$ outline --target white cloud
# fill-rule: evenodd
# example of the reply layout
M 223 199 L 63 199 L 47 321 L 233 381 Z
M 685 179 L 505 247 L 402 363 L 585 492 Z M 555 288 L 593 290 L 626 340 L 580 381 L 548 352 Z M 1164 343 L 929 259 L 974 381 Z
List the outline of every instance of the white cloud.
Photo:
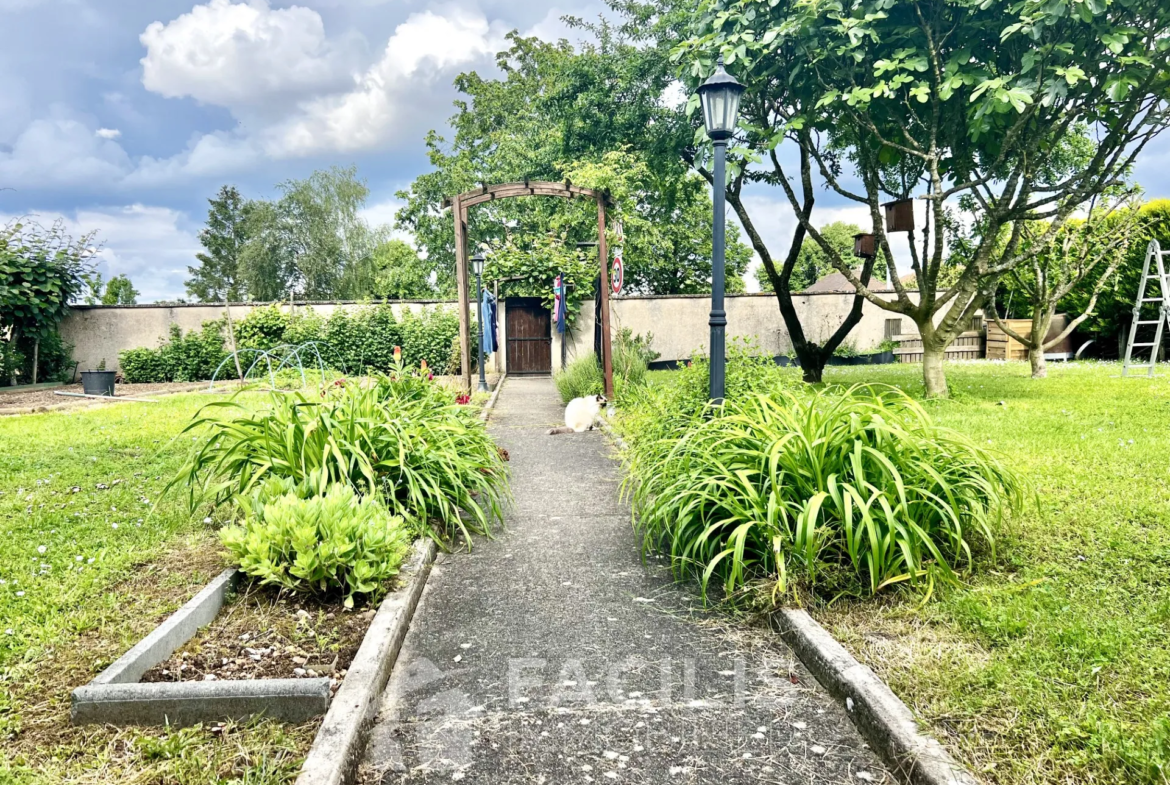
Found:
M 24 189 L 37 189 L 53 186 L 70 186 L 83 189 L 89 186 L 103 186 L 121 179 L 132 166 L 132 162 L 121 147 L 111 139 L 101 138 L 86 122 L 55 110 L 52 115 L 29 123 L 15 140 L 9 152 L 0 152 L 0 185 Z
M 164 207 L 133 204 L 128 206 L 81 209 L 69 213 L 51 212 L 33 213 L 36 220 L 46 224 L 61 220 L 70 233 L 77 236 L 96 230 L 102 249 L 97 259 L 99 269 L 106 278 L 122 274 L 128 275 L 140 293 L 139 302 L 149 302 L 159 299 L 172 299 L 183 292 L 188 266 L 194 263 L 194 254 L 201 248 L 195 231 L 184 213 Z M 19 216 L 0 216 L 0 224 Z
M 139 36 L 147 54 L 141 59 L 144 88 L 169 98 L 191 97 L 200 102 L 244 110 L 258 110 L 271 103 L 344 87 L 350 77 L 349 57 L 344 48 L 327 39 L 321 17 L 316 11 L 298 6 L 273 10 L 265 0 L 236 3 L 225 0 L 212 0 L 207 5 L 199 5 L 169 23 L 154 22 Z
M 117 129 L 99 128 L 96 132 L 97 136 L 103 139 L 112 140 L 119 138 L 121 135 L 121 131 Z
M 386 45 L 381 59 L 362 76 L 353 90 L 345 94 L 319 97 L 302 104 L 302 112 L 264 134 L 266 150 L 275 157 L 298 156 L 324 151 L 352 151 L 376 148 L 395 138 L 397 131 L 409 129 L 411 133 L 422 133 L 421 121 L 429 124 L 447 103 L 444 96 L 438 100 L 434 86 L 447 83 L 455 71 L 475 62 L 490 62 L 491 57 L 506 44 L 506 29 L 502 24 L 489 22 L 481 13 L 452 8 L 443 16 L 430 11 L 414 14 L 398 26 Z

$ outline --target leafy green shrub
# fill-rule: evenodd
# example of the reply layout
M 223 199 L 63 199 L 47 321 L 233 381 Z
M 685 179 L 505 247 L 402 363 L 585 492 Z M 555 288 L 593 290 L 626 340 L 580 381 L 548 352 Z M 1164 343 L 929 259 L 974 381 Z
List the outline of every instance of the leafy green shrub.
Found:
M 647 547 L 669 552 L 678 573 L 697 574 L 705 591 L 714 578 L 729 594 L 756 580 L 774 581 L 775 592 L 786 592 L 794 576 L 821 593 L 868 595 L 898 584 L 933 586 L 935 579 L 953 580 L 961 562 L 970 565 L 974 544 L 992 545 L 997 525 L 1008 506 L 1022 502 L 1021 481 L 997 460 L 959 434 L 936 426 L 917 403 L 895 389 L 858 388 L 798 394 L 782 389 L 767 395 L 730 398 L 721 410 L 691 420 L 685 429 L 663 427 L 630 445 L 628 482 Z
M 177 324 L 170 325 L 170 338 L 157 349 L 140 348 L 124 351 L 119 354 L 119 362 L 125 381 L 132 383 L 184 382 L 209 380 L 228 355 L 224 342 L 222 321 L 210 321 L 204 323 L 200 331 L 191 330 L 185 336 Z
M 330 482 L 348 484 L 358 492 L 380 496 L 393 512 L 409 517 L 413 523 L 440 542 L 456 534 L 489 533 L 493 522 L 502 517 L 501 505 L 506 493 L 506 470 L 497 449 L 473 410 L 456 404 L 450 391 L 400 370 L 392 376 L 379 376 L 372 383 L 341 380 L 319 397 L 308 397 L 302 393 L 273 393 L 265 407 L 254 411 L 237 398 L 208 404 L 186 430 L 200 434 L 189 461 L 170 485 L 187 484 L 192 506 L 205 498 L 219 505 L 247 495 L 272 476 L 302 482 L 319 472 Z
M 590 353 L 572 360 L 565 368 L 554 375 L 554 382 L 565 404 L 576 398 L 588 396 L 599 395 L 604 392 L 604 378 L 600 364 L 594 354 Z
M 417 366 L 424 360 L 437 374 L 458 373 L 460 369 L 457 364 L 453 370 L 450 366 L 450 349 L 452 341 L 458 338 L 459 330 L 459 318 L 457 312 L 441 308 L 431 308 L 419 314 L 406 310 L 400 323 L 402 338 L 401 344 L 404 362 L 411 366 Z M 472 324 L 472 353 L 475 354 L 477 330 Z
M 355 594 L 368 595 L 379 593 L 386 581 L 395 576 L 408 550 L 410 538 L 402 519 L 391 515 L 381 501 L 371 495 L 361 499 L 348 484 L 332 484 L 322 494 L 305 497 L 287 484 L 274 479 L 264 485 L 241 523 L 221 529 L 220 538 L 243 572 L 266 584 L 301 593 L 324 594 L 335 590 L 344 594 L 346 607 L 353 607 Z
M 177 325 L 172 325 L 169 341 L 161 347 L 161 353 L 169 368 L 170 381 L 183 382 L 209 380 L 218 368 L 227 357 L 227 352 L 224 346 L 223 321 L 210 321 L 204 323 L 200 331 L 191 330 L 185 336 Z
M 245 318 L 233 324 L 237 348 L 242 349 L 255 349 L 267 351 L 285 343 L 285 333 L 291 322 L 291 317 L 277 305 L 270 305 L 250 310 Z
M 170 380 L 169 367 L 160 350 L 145 348 L 138 348 L 124 351 L 119 354 L 119 363 L 126 383 L 162 383 Z

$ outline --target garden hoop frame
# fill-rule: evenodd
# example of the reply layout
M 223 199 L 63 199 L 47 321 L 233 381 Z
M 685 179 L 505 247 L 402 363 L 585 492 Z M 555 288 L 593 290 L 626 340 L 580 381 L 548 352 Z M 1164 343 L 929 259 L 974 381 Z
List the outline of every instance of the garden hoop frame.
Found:
M 503 199 L 533 196 L 547 196 L 563 198 L 583 198 L 595 201 L 598 208 L 598 242 L 601 282 L 600 290 L 602 323 L 602 365 L 604 373 L 606 397 L 613 400 L 614 392 L 609 296 L 608 251 L 606 238 L 607 210 L 610 200 L 605 191 L 575 186 L 568 180 L 561 182 L 526 181 L 491 185 L 484 184 L 480 188 L 443 200 L 441 207 L 452 209 L 455 229 L 456 276 L 459 301 L 460 333 L 460 352 L 463 374 L 463 384 L 466 389 L 471 390 L 470 280 L 468 261 L 467 221 L 469 208 L 484 203 Z

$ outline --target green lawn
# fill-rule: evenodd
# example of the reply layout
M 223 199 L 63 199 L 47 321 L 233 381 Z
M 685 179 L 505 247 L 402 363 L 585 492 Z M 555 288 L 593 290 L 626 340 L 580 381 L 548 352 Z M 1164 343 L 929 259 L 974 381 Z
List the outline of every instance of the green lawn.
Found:
M 961 431 L 997 451 L 1026 477 L 1038 496 L 1038 506 L 1017 511 L 999 544 L 998 562 L 985 565 L 963 588 L 947 591 L 926 603 L 906 593 L 880 601 L 813 609 L 814 615 L 885 679 L 980 776 L 993 783 L 1159 783 L 1170 781 L 1170 464 L 1170 367 L 1155 379 L 1121 379 L 1118 364 L 1052 364 L 1047 380 L 1031 380 L 1025 364 L 962 363 L 947 367 L 953 400 L 926 404 L 939 423 Z M 831 367 L 825 375 L 829 384 L 888 383 L 922 396 L 920 366 Z
M 69 412 L 0 418 L 0 746 L 0 783 L 194 783 L 225 782 L 274 783 L 292 781 L 312 730 L 264 723 L 249 728 L 195 729 L 174 733 L 147 730 L 75 729 L 68 724 L 69 693 L 122 653 L 225 565 L 202 517 L 189 515 L 179 492 L 160 501 L 160 492 L 181 464 L 191 440 L 174 438 L 208 397 L 196 394 L 164 397 L 156 404 L 113 404 Z

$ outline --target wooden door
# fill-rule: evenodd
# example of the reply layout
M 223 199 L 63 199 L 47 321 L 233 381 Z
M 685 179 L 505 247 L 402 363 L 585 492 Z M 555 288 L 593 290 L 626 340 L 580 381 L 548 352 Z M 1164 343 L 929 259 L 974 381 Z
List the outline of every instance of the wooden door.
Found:
M 552 370 L 552 359 L 551 314 L 542 304 L 539 298 L 509 298 L 505 300 L 506 317 L 507 371 L 509 375 L 549 375 Z

